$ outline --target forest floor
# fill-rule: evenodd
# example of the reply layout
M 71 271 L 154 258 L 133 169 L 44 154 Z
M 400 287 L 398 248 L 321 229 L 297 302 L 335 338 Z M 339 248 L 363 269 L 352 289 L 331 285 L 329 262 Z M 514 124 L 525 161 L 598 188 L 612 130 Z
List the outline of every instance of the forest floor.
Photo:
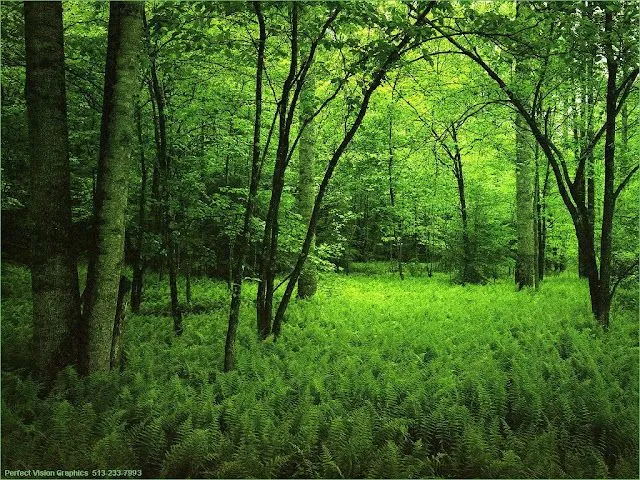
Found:
M 206 279 L 193 280 L 193 301 L 185 308 L 184 335 L 173 338 L 166 283 L 150 277 L 140 315 L 129 315 L 125 336 L 126 366 L 124 372 L 79 379 L 71 368 L 61 374 L 53 391 L 45 398 L 38 398 L 38 385 L 29 378 L 30 299 L 28 271 L 5 264 L 2 277 L 2 468 L 143 469 L 143 476 L 268 477 L 449 477 L 638 478 L 638 331 L 636 291 L 616 303 L 610 332 L 605 333 L 595 325 L 589 311 L 587 286 L 569 273 L 546 279 L 539 291 L 516 292 L 510 280 L 481 286 L 454 286 L 446 276 L 397 278 L 391 275 L 321 275 L 318 294 L 312 299 L 292 303 L 279 341 L 256 342 L 254 297 L 255 285 L 246 285 L 237 346 L 237 368 L 229 373 L 221 373 L 229 295 L 226 284 Z

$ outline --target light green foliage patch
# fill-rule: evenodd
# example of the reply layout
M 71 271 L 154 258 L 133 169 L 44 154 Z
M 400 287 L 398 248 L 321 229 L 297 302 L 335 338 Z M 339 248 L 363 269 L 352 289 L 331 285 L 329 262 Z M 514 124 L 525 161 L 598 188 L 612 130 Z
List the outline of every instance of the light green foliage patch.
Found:
M 279 341 L 256 342 L 253 302 L 242 305 L 236 369 L 226 374 L 221 372 L 228 294 L 225 284 L 202 279 L 194 281 L 192 313 L 184 317 L 184 335 L 173 338 L 164 283 L 148 285 L 141 315 L 130 317 L 125 334 L 127 364 L 124 372 L 79 379 L 71 369 L 63 372 L 50 396 L 38 398 L 38 387 L 26 374 L 25 340 L 30 336 L 28 276 L 24 270 L 4 266 L 3 281 L 2 468 L 142 468 L 145 476 L 190 477 L 520 477 L 638 477 L 638 332 L 634 311 L 615 310 L 610 333 L 601 332 L 590 315 L 586 286 L 570 276 L 550 277 L 538 292 L 517 292 L 509 281 L 466 287 L 451 285 L 446 277 L 409 277 L 402 282 L 394 275 L 322 275 L 317 296 L 292 304 Z M 249 283 L 246 299 L 254 298 Z

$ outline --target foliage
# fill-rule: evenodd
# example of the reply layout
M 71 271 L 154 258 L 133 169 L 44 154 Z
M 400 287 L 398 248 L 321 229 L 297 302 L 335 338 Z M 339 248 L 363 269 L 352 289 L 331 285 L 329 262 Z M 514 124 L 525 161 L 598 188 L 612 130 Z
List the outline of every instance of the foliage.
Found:
M 441 274 L 401 281 L 391 275 L 322 275 L 318 297 L 292 305 L 282 337 L 275 343 L 254 341 L 252 305 L 244 305 L 241 314 L 237 370 L 221 373 L 224 332 L 226 323 L 225 285 L 202 279 L 193 283 L 194 302 L 207 310 L 185 317 L 185 333 L 176 339 L 171 335 L 166 286 L 155 282 L 148 287 L 148 310 L 130 318 L 125 335 L 126 371 L 80 379 L 72 369 L 62 372 L 52 392 L 41 399 L 38 385 L 24 372 L 29 362 L 17 347 L 19 338 L 29 338 L 29 277 L 24 269 L 3 265 L 2 461 L 5 468 L 48 468 L 58 464 L 69 468 L 143 468 L 144 476 L 233 478 L 240 477 L 444 477 L 635 478 L 638 474 L 638 333 L 633 311 L 618 309 L 608 334 L 593 325 L 584 284 L 564 274 L 547 279 L 540 292 L 516 292 L 510 283 L 501 281 L 485 286 L 451 286 Z

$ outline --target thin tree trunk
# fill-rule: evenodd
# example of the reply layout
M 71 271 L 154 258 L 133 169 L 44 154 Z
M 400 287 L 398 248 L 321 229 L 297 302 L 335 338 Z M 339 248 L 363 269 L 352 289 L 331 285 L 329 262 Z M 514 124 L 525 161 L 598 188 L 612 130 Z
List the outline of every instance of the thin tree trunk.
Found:
M 472 269 L 472 265 L 471 250 L 469 234 L 468 217 L 464 180 L 461 157 L 459 152 L 456 152 L 456 159 L 455 176 L 457 181 L 457 185 L 460 207 L 462 227 L 463 265 L 461 279 L 463 283 L 471 282 L 475 281 Z
M 75 360 L 74 345 L 81 341 L 79 337 L 80 303 L 77 267 L 71 232 L 72 225 L 64 60 L 62 7 L 60 2 L 24 2 L 26 57 L 26 96 L 28 123 L 31 185 L 30 212 L 31 232 L 31 267 L 33 306 L 34 363 L 37 376 L 47 383 L 54 379 L 58 371 Z
M 540 198 L 538 204 L 538 273 L 538 277 L 541 282 L 544 278 L 547 234 L 546 204 L 548 195 L 550 172 L 549 163 L 547 162 L 545 170 L 545 175 L 542 189 L 540 193 Z
M 291 3 L 291 48 L 290 67 L 288 75 L 284 82 L 282 93 L 279 103 L 279 119 L 278 142 L 275 165 L 272 180 L 270 204 L 266 219 L 262 247 L 260 278 L 257 295 L 257 326 L 259 338 L 265 339 L 271 331 L 273 315 L 273 297 L 278 245 L 279 223 L 279 208 L 284 185 L 284 181 L 290 144 L 288 114 L 296 105 L 289 105 L 290 96 L 296 74 L 298 57 L 298 3 Z
M 131 294 L 131 308 L 134 313 L 139 313 L 143 290 L 145 263 L 143 251 L 146 225 L 146 187 L 148 174 L 147 169 L 142 132 L 142 126 L 140 106 L 138 105 L 136 112 L 136 118 L 138 138 L 140 153 L 141 182 L 140 189 L 140 195 L 138 209 L 138 224 L 133 271 Z
M 463 167 L 461 153 L 458 141 L 456 127 L 453 123 L 450 128 L 454 146 L 454 154 L 452 158 L 453 166 L 453 172 L 456 179 L 459 199 L 462 228 L 462 239 L 463 261 L 461 276 L 462 283 L 472 282 L 473 283 L 478 280 L 473 269 L 473 261 L 470 241 L 468 221 L 468 214 L 466 202 L 466 198 Z
M 103 110 L 95 210 L 96 214 L 94 226 L 96 242 L 91 253 L 83 315 L 87 333 L 86 349 L 84 353 L 84 370 L 88 373 L 108 371 L 111 365 L 110 358 L 113 333 L 113 324 L 116 313 L 119 283 L 124 261 L 125 214 L 127 202 L 127 186 L 131 168 L 131 145 L 135 136 L 134 109 L 138 84 L 137 69 L 142 37 L 141 4 L 137 2 L 111 2 L 110 7 L 109 29 L 105 78 Z
M 395 192 L 393 178 L 394 146 L 393 143 L 393 98 L 398 78 L 396 75 L 392 90 L 391 107 L 389 113 L 389 120 L 388 143 L 389 150 L 388 165 L 388 174 L 390 205 L 393 218 L 393 231 L 396 254 L 396 260 L 400 279 L 404 280 L 401 239 L 401 224 L 400 215 L 396 213 L 395 204 Z M 393 252 L 390 259 L 393 260 Z
M 185 272 L 186 277 L 185 296 L 185 300 L 187 304 L 190 304 L 192 299 L 191 276 L 191 263 L 188 257 L 185 261 L 186 265 Z
M 162 219 L 162 231 L 165 249 L 167 253 L 167 263 L 169 279 L 171 311 L 174 332 L 177 337 L 182 334 L 182 314 L 179 299 L 177 284 L 177 253 L 174 235 L 175 213 L 171 205 L 171 190 L 172 170 L 171 161 L 168 151 L 165 104 L 164 92 L 158 78 L 155 58 L 152 54 L 150 67 L 151 77 L 151 85 L 152 99 L 157 110 L 157 117 L 153 118 L 157 122 L 155 126 L 159 176 L 159 189 Z M 145 28 L 148 32 L 145 18 L 144 20 Z
M 247 254 L 251 241 L 251 222 L 255 206 L 260 174 L 260 133 L 262 109 L 262 87 L 264 64 L 264 55 L 266 39 L 265 24 L 260 2 L 257 1 L 253 3 L 260 30 L 257 55 L 255 98 L 255 113 L 253 134 L 251 175 L 249 191 L 247 197 L 242 233 L 238 240 L 236 251 L 236 266 L 234 272 L 228 327 L 225 344 L 224 372 L 230 371 L 233 367 L 235 362 L 235 343 L 239 318 L 242 284 Z

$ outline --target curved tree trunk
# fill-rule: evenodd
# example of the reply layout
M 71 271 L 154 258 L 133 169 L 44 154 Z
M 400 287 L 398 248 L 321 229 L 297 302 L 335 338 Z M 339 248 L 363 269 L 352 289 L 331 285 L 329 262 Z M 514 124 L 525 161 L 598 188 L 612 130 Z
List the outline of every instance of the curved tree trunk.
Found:
M 91 254 L 83 316 L 87 333 L 84 357 L 84 368 L 87 373 L 110 370 L 111 361 L 111 348 L 121 272 L 124 262 L 125 213 L 127 202 L 127 185 L 131 170 L 131 146 L 134 142 L 135 132 L 134 110 L 138 86 L 137 67 L 142 38 L 141 4 L 136 2 L 111 2 L 110 11 L 102 122 L 96 196 L 94 227 L 96 243 Z
M 30 208 L 31 234 L 31 266 L 33 305 L 35 370 L 38 376 L 46 382 L 54 379 L 57 371 L 74 361 L 73 344 L 79 341 L 77 337 L 71 342 L 72 331 L 79 326 L 80 304 L 77 267 L 71 232 L 71 205 L 63 37 L 62 7 L 60 2 L 24 2 L 26 54 L 26 89 L 30 158 L 31 191 Z

